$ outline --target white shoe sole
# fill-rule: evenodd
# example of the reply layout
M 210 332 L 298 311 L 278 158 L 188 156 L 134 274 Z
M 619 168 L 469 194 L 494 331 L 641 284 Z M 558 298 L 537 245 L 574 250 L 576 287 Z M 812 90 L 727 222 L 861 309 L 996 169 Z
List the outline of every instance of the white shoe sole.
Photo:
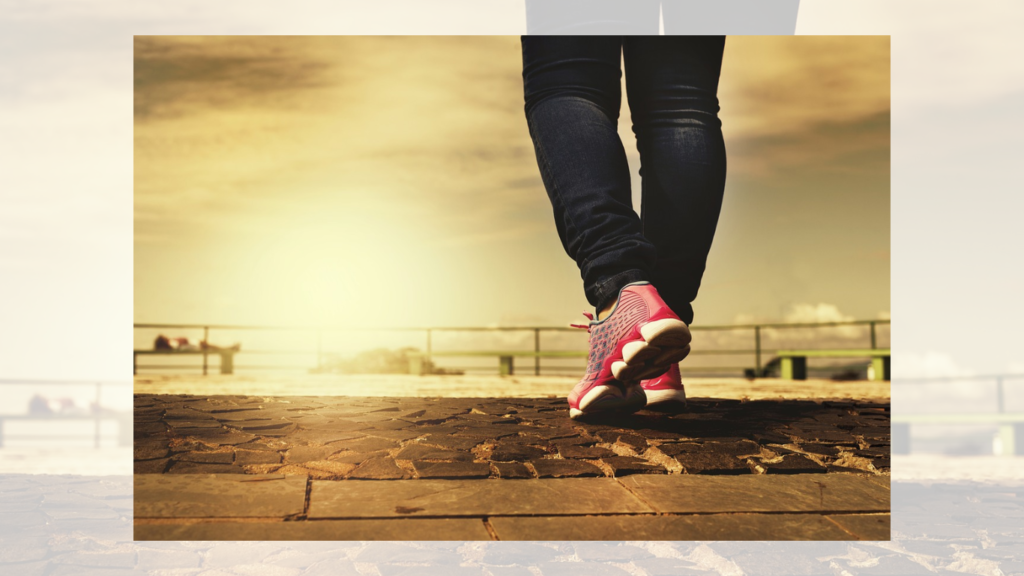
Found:
M 671 364 L 679 362 L 689 354 L 691 337 L 689 329 L 683 321 L 672 319 L 663 319 L 646 324 L 639 329 L 644 341 L 630 342 L 623 347 L 623 360 L 614 362 L 611 367 L 612 374 L 617 379 L 624 382 L 632 382 L 657 376 L 663 373 Z
M 613 385 L 603 385 L 594 387 L 581 398 L 579 404 L 579 409 L 570 407 L 570 418 L 577 419 L 586 415 L 605 413 L 631 413 L 641 409 L 648 403 L 643 389 L 638 385 L 627 386 L 625 390 Z
M 666 389 L 662 390 L 644 390 L 647 400 L 646 406 L 650 406 L 658 404 L 671 403 L 680 403 L 685 404 L 686 400 L 685 390 L 679 390 Z

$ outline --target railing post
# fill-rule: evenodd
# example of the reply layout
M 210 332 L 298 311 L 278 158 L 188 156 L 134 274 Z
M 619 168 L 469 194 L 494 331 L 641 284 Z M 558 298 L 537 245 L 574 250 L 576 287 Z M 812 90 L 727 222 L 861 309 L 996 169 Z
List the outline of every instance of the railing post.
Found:
M 540 350 L 540 340 L 539 336 L 540 332 L 540 328 L 534 328 L 534 334 L 535 354 L 535 375 L 538 376 L 540 375 L 540 358 L 539 354 Z
M 208 372 L 208 350 L 210 342 L 209 341 L 209 327 L 204 325 L 204 334 L 203 341 L 205 342 L 206 346 L 203 347 L 203 375 L 206 376 Z
M 997 391 L 997 410 L 1000 414 L 1005 412 L 1004 398 L 1004 394 L 1003 377 L 999 375 L 996 379 Z
M 876 330 L 876 322 L 871 320 L 870 326 L 871 349 L 877 349 Z
M 755 345 L 756 367 L 755 377 L 762 377 L 761 346 L 760 326 L 755 326 Z

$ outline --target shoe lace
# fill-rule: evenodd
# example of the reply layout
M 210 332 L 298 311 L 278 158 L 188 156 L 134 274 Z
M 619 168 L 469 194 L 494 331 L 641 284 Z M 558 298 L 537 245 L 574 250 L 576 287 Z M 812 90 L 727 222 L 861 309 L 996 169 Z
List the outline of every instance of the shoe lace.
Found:
M 581 324 L 570 324 L 570 327 L 574 328 L 583 329 L 587 330 L 588 334 L 590 333 L 591 329 L 591 325 L 589 324 L 585 325 Z M 592 323 L 594 319 L 594 315 L 588 312 L 581 313 L 586 317 L 587 317 Z

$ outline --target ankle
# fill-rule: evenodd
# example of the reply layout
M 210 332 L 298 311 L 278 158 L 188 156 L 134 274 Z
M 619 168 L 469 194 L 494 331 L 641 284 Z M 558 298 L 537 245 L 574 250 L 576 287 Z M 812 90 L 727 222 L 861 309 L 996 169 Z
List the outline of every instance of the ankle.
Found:
M 604 319 L 608 317 L 614 309 L 616 305 L 616 301 L 614 301 L 608 305 L 603 309 L 598 312 L 596 318 L 599 321 Z

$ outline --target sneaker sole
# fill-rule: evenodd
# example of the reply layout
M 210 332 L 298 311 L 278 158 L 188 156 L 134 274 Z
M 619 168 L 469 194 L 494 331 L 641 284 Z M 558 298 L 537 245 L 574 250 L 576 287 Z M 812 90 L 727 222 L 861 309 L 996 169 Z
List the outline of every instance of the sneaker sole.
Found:
M 595 386 L 582 397 L 579 402 L 580 408 L 570 407 L 570 418 L 577 419 L 589 415 L 615 413 L 633 413 L 643 408 L 647 403 L 646 395 L 639 385 L 629 386 L 624 390 L 618 386 L 608 385 Z
M 663 390 L 644 390 L 647 400 L 646 406 L 650 406 L 658 404 L 677 403 L 682 404 L 686 404 L 686 396 L 684 390 L 665 389 Z
M 623 360 L 612 363 L 611 370 L 614 377 L 622 382 L 632 382 L 657 376 L 664 372 L 672 363 L 679 362 L 689 354 L 691 337 L 689 330 L 684 322 L 674 319 L 665 319 L 647 323 L 639 328 L 643 341 L 630 342 L 622 347 Z

